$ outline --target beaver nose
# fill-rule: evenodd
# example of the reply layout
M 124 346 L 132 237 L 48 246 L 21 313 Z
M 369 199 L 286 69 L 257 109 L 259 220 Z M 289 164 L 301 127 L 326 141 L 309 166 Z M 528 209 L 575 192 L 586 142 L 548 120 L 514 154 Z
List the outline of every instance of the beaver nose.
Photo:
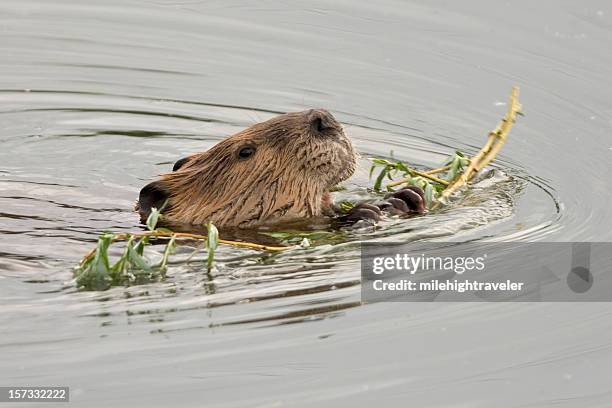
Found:
M 307 120 L 311 125 L 312 129 L 319 133 L 324 133 L 329 130 L 336 130 L 341 129 L 341 126 L 333 116 L 331 113 L 326 110 L 322 109 L 312 109 L 305 112 Z

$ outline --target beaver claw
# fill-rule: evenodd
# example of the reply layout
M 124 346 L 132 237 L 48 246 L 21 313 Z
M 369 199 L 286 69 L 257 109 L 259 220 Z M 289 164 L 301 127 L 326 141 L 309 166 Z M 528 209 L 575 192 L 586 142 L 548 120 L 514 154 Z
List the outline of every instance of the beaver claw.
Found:
M 384 212 L 391 215 L 423 214 L 427 212 L 424 202 L 424 193 L 422 189 L 417 186 L 407 186 L 398 191 L 386 195 L 384 200 L 368 203 L 360 203 L 354 207 L 345 214 L 337 218 L 337 221 L 344 223 L 355 223 L 359 221 L 369 221 L 374 223 L 379 222 Z
M 351 209 L 344 215 L 337 218 L 337 221 L 344 223 L 354 223 L 362 220 L 374 222 L 374 223 L 380 221 L 382 214 L 380 207 L 370 204 L 366 203 L 362 203 L 357 205 Z

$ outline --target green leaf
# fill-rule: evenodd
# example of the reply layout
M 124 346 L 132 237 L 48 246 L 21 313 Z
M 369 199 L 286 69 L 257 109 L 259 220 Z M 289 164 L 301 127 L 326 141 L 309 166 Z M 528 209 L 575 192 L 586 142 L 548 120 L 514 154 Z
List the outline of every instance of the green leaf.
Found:
M 375 158 L 371 158 L 372 164 L 370 168 L 369 175 L 370 180 L 371 178 L 373 173 L 376 168 L 380 166 L 387 167 L 392 164 L 392 163 L 385 159 Z
M 379 165 L 386 166 L 393 163 L 385 159 L 375 158 L 373 159 L 371 159 L 374 164 Z
M 354 204 L 348 201 L 342 201 L 339 205 L 343 212 L 349 212 L 354 206 Z
M 84 287 L 89 290 L 105 290 L 110 288 L 112 281 L 108 255 L 108 249 L 113 239 L 113 234 L 104 234 L 99 237 L 94 257 L 79 268 L 76 272 L 76 281 L 77 287 Z
M 406 165 L 402 162 L 398 161 L 395 165 L 395 167 L 396 169 L 401 171 L 405 174 L 409 174 L 410 172 L 410 171 Z
M 113 234 L 104 234 L 99 238 L 93 264 L 95 268 L 98 268 L 106 271 L 110 270 L 109 264 L 108 253 L 108 249 L 113 239 Z
M 420 176 L 416 176 L 418 177 L 414 177 L 410 180 L 410 184 L 415 185 L 423 189 L 424 190 L 426 185 L 428 182 L 427 180 Z
M 374 164 L 372 164 L 369 171 L 369 179 L 373 178 L 372 177 L 372 175 L 375 169 L 376 169 L 376 165 Z
M 375 191 L 380 191 L 381 189 L 382 183 L 384 179 L 388 172 L 388 168 L 386 165 L 381 171 L 376 180 L 373 187 Z
M 207 270 L 211 270 L 213 265 L 215 253 L 214 249 L 212 249 L 209 247 L 207 247 L 207 253 L 208 251 L 207 260 Z
M 144 256 L 144 249 L 147 244 L 148 246 L 149 241 L 149 237 L 148 236 L 144 236 L 146 237 L 143 237 L 138 241 L 134 247 L 135 250 L 140 256 Z
M 450 168 L 448 172 L 447 173 L 447 179 L 448 181 L 452 181 L 460 174 L 461 170 L 460 171 L 461 163 L 461 158 L 458 156 L 456 156 L 450 164 Z
M 209 222 L 207 226 L 208 232 L 208 238 L 207 245 L 209 248 L 216 249 L 218 245 L 219 241 L 219 234 L 218 230 L 215 225 L 210 222 Z
M 455 158 L 456 157 L 455 155 L 451 155 L 444 161 L 442 165 L 445 166 L 447 166 L 451 164 Z
M 125 279 L 125 275 L 127 260 L 123 257 L 111 268 L 111 273 L 112 285 L 120 285 L 124 283 Z
M 133 245 L 128 245 L 127 247 L 128 255 L 128 259 L 130 263 L 138 269 L 148 273 L 152 273 L 152 267 L 148 263 L 146 259 L 141 255 Z
M 207 269 L 210 270 L 213 264 L 215 254 L 215 250 L 217 249 L 219 241 L 219 233 L 217 228 L 210 221 L 207 226 L 208 230 L 208 238 L 206 243 L 206 247 L 208 252 L 207 263 Z
M 128 247 L 132 245 L 133 237 L 130 237 L 127 243 L 123 253 L 121 257 L 117 261 L 111 268 L 111 274 L 112 280 L 113 285 L 119 285 L 124 283 L 125 278 L 125 274 L 128 264 Z
M 433 186 L 428 181 L 425 187 L 424 192 L 425 204 L 427 208 L 431 207 L 433 201 L 434 191 Z
M 437 184 L 437 183 L 433 185 L 433 187 L 436 193 L 440 194 L 441 193 L 446 189 L 446 186 L 441 184 Z
M 167 269 L 168 259 L 169 261 L 169 256 L 175 252 L 176 246 L 176 237 L 172 236 L 165 248 L 162 258 L 159 265 L 160 270 L 163 276 L 165 276 L 165 273 Z
M 146 222 L 147 228 L 151 231 L 155 230 L 155 228 L 161 216 L 160 210 L 156 209 L 158 208 L 153 207 L 148 217 Z

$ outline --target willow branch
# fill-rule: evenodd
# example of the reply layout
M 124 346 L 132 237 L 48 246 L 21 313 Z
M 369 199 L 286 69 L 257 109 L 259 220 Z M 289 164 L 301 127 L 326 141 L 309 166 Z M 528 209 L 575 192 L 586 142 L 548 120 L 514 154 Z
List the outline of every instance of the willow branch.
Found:
M 439 178 L 427 173 L 428 172 L 423 172 L 410 168 L 408 168 L 409 173 L 414 176 L 414 175 L 423 177 L 443 185 L 448 186 L 449 182 L 445 180 Z M 405 178 L 387 184 L 386 187 L 392 187 L 406 183 L 410 182 L 412 178 Z
M 449 165 L 447 165 L 442 167 L 426 171 L 425 174 L 432 175 L 442 173 L 449 170 L 452 167 Z
M 113 234 L 112 242 L 122 241 L 126 241 L 133 237 L 175 238 L 178 239 L 188 239 L 205 241 L 209 238 L 204 235 L 166 231 L 152 230 L 154 231 L 149 231 L 130 233 L 125 233 Z M 226 245 L 257 250 L 276 252 L 280 252 L 298 248 L 300 248 L 300 245 L 284 246 L 273 246 L 263 245 L 247 242 L 235 241 L 219 239 L 219 243 Z M 82 265 L 93 256 L 94 256 L 97 248 L 94 248 L 82 258 L 80 265 Z
M 425 174 L 432 175 L 441 173 L 447 171 L 451 169 L 451 165 L 447 165 L 442 167 L 441 167 L 426 171 Z M 465 158 L 469 164 L 471 161 L 471 159 Z
M 468 183 L 478 171 L 482 169 L 494 159 L 506 140 L 508 134 L 512 128 L 516 120 L 517 115 L 521 114 L 521 105 L 518 99 L 519 91 L 518 87 L 513 87 L 508 106 L 508 110 L 505 116 L 494 130 L 489 133 L 487 141 L 484 146 L 471 160 L 470 164 L 466 170 L 459 176 L 442 192 L 441 199 L 443 200 L 447 198 L 460 188 Z M 434 208 L 438 206 L 440 202 L 437 202 Z
M 114 234 L 114 240 L 118 241 L 127 240 L 130 236 L 137 237 L 151 237 L 170 238 L 174 236 L 179 239 L 191 239 L 207 241 L 208 237 L 204 235 L 166 231 L 161 231 L 156 230 L 152 231 L 148 231 L 132 233 Z M 299 245 L 287 246 L 269 246 L 246 242 L 219 239 L 219 243 L 232 246 L 259 250 L 263 250 L 275 252 L 279 252 L 299 247 Z

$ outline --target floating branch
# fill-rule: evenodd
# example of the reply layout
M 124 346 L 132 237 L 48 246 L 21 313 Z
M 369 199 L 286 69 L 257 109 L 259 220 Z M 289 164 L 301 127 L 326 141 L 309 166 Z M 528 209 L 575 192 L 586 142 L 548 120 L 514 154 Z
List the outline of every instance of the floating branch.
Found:
M 140 238 L 144 237 L 151 238 L 168 238 L 176 240 L 181 239 L 208 241 L 208 236 L 190 233 L 173 232 L 165 229 L 160 229 L 158 230 L 128 233 L 111 234 L 111 242 L 126 241 L 135 238 Z M 274 246 L 262 245 L 254 243 L 219 239 L 217 243 L 231 246 L 274 252 L 280 252 L 301 247 L 301 245 L 283 246 Z M 84 256 L 78 265 L 82 265 L 94 256 L 96 251 L 96 247 Z
M 449 181 L 441 179 L 432 175 L 435 173 L 427 172 L 422 172 L 412 168 L 407 167 L 408 172 L 412 177 L 406 178 L 386 184 L 386 188 L 393 187 L 403 184 L 409 183 L 413 177 L 417 176 L 423 177 L 432 181 L 439 184 L 446 186 L 450 185 Z
M 158 209 L 153 208 L 148 218 L 146 224 L 149 231 L 129 233 L 105 233 L 100 236 L 96 247 L 84 256 L 75 269 L 75 278 L 77 287 L 92 290 L 105 290 L 113 286 L 149 282 L 165 277 L 170 256 L 175 250 L 177 240 L 185 239 L 202 241 L 206 243 L 207 257 L 206 268 L 209 272 L 213 265 L 215 252 L 219 244 L 229 245 L 244 248 L 277 252 L 308 246 L 309 242 L 305 238 L 301 245 L 285 246 L 270 246 L 238 241 L 220 240 L 217 228 L 211 223 L 207 223 L 208 235 L 176 232 L 162 228 L 156 229 L 156 224 L 162 216 Z M 145 247 L 150 244 L 151 238 L 162 238 L 168 240 L 160 261 L 155 264 L 144 256 Z M 125 241 L 125 248 L 122 254 L 112 265 L 108 251 L 111 245 L 119 241 Z
M 161 229 L 157 230 L 141 232 L 116 234 L 114 236 L 116 241 L 123 241 L 128 240 L 130 236 L 137 237 L 146 237 L 167 238 L 186 239 L 206 241 L 210 238 L 206 235 L 202 235 L 190 233 L 185 233 L 175 232 L 165 229 Z M 297 245 L 291 246 L 269 246 L 246 242 L 218 239 L 218 243 L 221 244 L 238 247 L 275 252 L 285 251 L 290 249 L 294 249 L 301 246 Z
M 458 151 L 448 159 L 444 166 L 434 169 L 421 171 L 410 167 L 401 162 L 394 162 L 382 159 L 373 159 L 370 175 L 377 166 L 383 167 L 374 185 L 375 191 L 382 191 L 382 182 L 386 177 L 392 180 L 383 187 L 387 190 L 391 190 L 395 187 L 407 184 L 419 185 L 425 192 L 426 203 L 428 207 L 436 208 L 461 187 L 465 185 L 482 169 L 494 159 L 504 144 L 517 116 L 521 114 L 521 105 L 518 100 L 519 92 L 518 87 L 513 87 L 510 97 L 507 113 L 495 129 L 489 133 L 488 138 L 484 146 L 474 157 L 470 158 Z M 400 172 L 403 176 L 397 180 L 393 180 L 393 176 Z M 438 176 L 445 172 L 446 176 Z
M 457 190 L 468 183 L 474 176 L 479 171 L 491 162 L 496 156 L 506 141 L 507 137 L 515 122 L 517 115 L 521 115 L 521 105 L 518 99 L 519 95 L 519 88 L 513 87 L 509 101 L 507 113 L 495 129 L 489 133 L 488 139 L 485 145 L 471 160 L 469 165 L 466 170 L 449 185 L 442 193 L 441 200 L 445 200 Z
M 451 169 L 452 166 L 451 165 L 447 165 L 442 167 L 426 171 L 425 174 L 432 175 L 442 173 L 447 171 Z M 465 158 L 469 164 L 470 161 L 472 160 Z

